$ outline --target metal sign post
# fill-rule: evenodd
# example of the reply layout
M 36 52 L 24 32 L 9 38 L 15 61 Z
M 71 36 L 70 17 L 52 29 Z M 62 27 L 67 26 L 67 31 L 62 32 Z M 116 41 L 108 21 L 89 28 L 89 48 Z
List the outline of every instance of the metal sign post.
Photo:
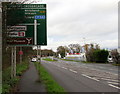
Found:
M 14 60 L 14 56 L 13 47 L 11 47 L 11 78 L 13 78 L 13 68 Z
M 22 63 L 22 54 L 20 54 L 20 63 Z M 20 51 L 22 51 L 22 47 L 20 47 Z
M 38 61 L 38 47 L 40 46 L 37 46 L 37 63 Z
M 39 46 L 40 50 L 40 61 L 39 61 L 41 65 L 41 46 Z
M 14 60 L 13 73 L 13 77 L 16 77 L 16 45 L 14 48 Z
M 34 45 L 37 45 L 37 20 L 34 20 Z

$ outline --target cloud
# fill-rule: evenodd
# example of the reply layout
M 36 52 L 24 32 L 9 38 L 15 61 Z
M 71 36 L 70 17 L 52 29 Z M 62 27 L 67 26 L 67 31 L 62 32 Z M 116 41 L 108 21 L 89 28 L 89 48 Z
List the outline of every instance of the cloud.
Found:
M 57 47 L 61 45 L 68 45 L 72 43 L 78 43 L 82 45 L 83 44 L 83 40 L 84 36 L 86 39 L 86 43 L 90 43 L 94 42 L 95 43 L 99 43 L 102 48 L 117 48 L 118 46 L 118 4 L 118 0 L 48 0 L 47 3 L 47 15 L 48 41 L 48 46 L 45 48 L 51 48 L 55 50 L 56 50 Z M 110 42 L 111 40 L 111 44 Z

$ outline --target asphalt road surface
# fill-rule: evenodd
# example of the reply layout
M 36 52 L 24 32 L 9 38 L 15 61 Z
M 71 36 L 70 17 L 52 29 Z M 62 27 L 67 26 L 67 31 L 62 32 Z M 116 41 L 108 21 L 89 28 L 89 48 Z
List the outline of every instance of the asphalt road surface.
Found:
M 91 65 L 89 64 L 87 65 L 83 63 L 73 62 L 66 61 L 60 60 L 58 61 L 52 62 L 46 61 L 42 61 L 42 63 L 41 63 L 48 71 L 59 84 L 69 92 L 118 92 L 120 89 L 119 84 L 117 71 L 118 69 L 113 66 L 109 65 L 110 66 L 106 65 L 105 66 L 107 68 L 112 67 L 110 68 L 114 70 L 108 71 L 108 69 L 104 69 L 104 67 L 104 65 L 99 65 L 99 69 L 97 64 L 95 65 Z M 101 69 L 102 67 L 103 69 Z

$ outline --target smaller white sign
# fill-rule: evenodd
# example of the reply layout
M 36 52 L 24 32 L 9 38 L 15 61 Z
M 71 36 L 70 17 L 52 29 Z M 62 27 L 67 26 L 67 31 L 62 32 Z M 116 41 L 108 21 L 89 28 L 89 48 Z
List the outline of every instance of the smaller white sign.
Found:
M 10 37 L 25 37 L 25 32 L 9 32 L 8 35 Z
M 7 30 L 10 31 L 26 31 L 27 29 L 27 27 L 25 26 L 7 26 Z

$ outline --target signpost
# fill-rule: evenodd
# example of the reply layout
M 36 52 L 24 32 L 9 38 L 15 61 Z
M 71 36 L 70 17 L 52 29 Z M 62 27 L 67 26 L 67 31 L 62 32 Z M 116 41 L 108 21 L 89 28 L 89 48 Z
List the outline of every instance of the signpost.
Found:
M 47 25 L 46 20 L 46 4 L 18 4 L 12 5 L 12 4 L 7 6 L 7 12 L 8 18 L 11 17 L 12 17 L 11 19 L 7 19 L 7 24 L 8 36 L 7 41 L 8 45 L 17 46 L 30 46 L 37 45 L 35 46 L 40 45 L 47 45 L 47 35 L 46 30 L 47 32 L 46 23 Z M 31 39 L 31 40 L 28 44 L 27 39 Z M 15 42 L 17 41 L 23 41 L 21 42 Z M 13 21 L 11 24 L 11 20 Z
M 47 29 L 46 20 L 47 22 L 46 11 L 46 4 L 11 4 L 7 6 L 7 21 L 6 25 L 7 25 L 8 36 L 6 41 L 8 45 L 12 46 L 12 67 L 11 72 L 13 72 L 13 74 L 11 74 L 11 77 L 15 77 L 16 73 L 16 46 L 22 47 L 23 46 L 37 46 L 37 50 L 38 48 L 38 46 L 45 45 L 47 45 L 47 32 L 46 34 Z M 22 56 L 22 50 L 18 53 Z M 20 57 L 20 61 L 22 61 L 22 57 Z M 14 46 L 14 50 L 13 52 L 13 48 Z M 38 57 L 38 54 L 37 55 Z

